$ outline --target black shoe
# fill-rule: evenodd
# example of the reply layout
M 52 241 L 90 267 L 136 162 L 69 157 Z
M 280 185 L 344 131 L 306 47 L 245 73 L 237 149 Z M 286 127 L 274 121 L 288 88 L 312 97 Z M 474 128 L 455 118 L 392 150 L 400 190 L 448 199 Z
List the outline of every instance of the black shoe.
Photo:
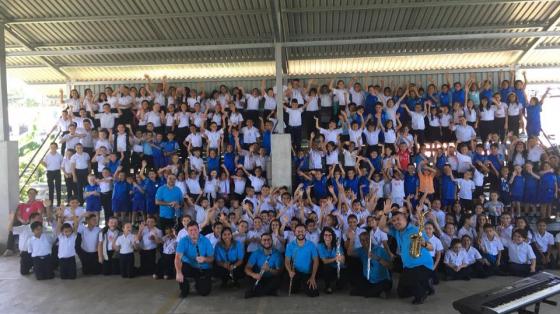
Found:
M 188 292 L 185 292 L 181 291 L 180 294 L 180 298 L 186 298 L 188 296 Z
M 427 293 L 425 294 L 421 297 L 418 298 L 416 297 L 413 299 L 412 304 L 418 305 L 423 304 L 426 299 L 428 295 Z
M 332 294 L 333 293 L 333 289 L 329 287 L 325 289 L 325 293 L 328 294 Z

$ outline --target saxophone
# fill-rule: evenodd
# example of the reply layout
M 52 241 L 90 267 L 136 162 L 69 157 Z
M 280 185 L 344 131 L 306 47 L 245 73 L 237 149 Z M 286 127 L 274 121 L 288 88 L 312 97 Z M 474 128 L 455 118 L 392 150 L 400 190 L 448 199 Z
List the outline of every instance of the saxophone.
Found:
M 424 224 L 424 219 L 427 212 L 426 212 L 419 214 L 419 219 L 418 223 L 419 225 L 418 232 L 410 236 L 411 242 L 410 248 L 409 251 L 409 255 L 414 258 L 419 258 L 421 254 L 421 241 L 423 236 Z

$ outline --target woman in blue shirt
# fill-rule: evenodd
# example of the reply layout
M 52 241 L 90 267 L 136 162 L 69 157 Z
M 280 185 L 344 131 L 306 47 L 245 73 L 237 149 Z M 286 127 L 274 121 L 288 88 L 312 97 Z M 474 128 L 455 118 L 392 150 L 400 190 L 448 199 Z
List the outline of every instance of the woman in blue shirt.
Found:
M 332 283 L 335 282 L 337 290 L 338 289 L 342 288 L 342 283 L 341 279 L 343 272 L 344 264 L 345 260 L 342 246 L 333 229 L 329 227 L 324 227 L 319 239 L 318 250 L 319 257 L 322 262 L 321 274 L 325 282 L 325 293 L 330 294 L 333 292 Z
M 235 287 L 239 287 L 239 279 L 243 278 L 244 272 L 242 267 L 244 256 L 244 246 L 241 242 L 233 240 L 232 230 L 228 227 L 224 227 L 221 233 L 221 239 L 216 245 L 214 252 L 215 261 L 214 276 L 222 280 L 222 287 L 225 287 L 228 283 L 230 279 Z

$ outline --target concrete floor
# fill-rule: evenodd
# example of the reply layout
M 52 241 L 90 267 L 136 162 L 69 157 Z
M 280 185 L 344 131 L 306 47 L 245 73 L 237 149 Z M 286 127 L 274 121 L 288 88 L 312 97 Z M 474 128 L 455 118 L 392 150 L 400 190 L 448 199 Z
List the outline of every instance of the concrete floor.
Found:
M 19 257 L 0 258 L 0 313 L 152 313 L 193 313 L 202 314 L 271 313 L 373 313 L 454 313 L 451 303 L 456 299 L 514 281 L 512 277 L 495 277 L 485 280 L 475 279 L 468 282 L 443 282 L 436 287 L 436 295 L 429 297 L 425 305 L 415 306 L 408 300 L 395 299 L 394 294 L 389 300 L 349 297 L 346 292 L 312 299 L 300 295 L 288 297 L 286 291 L 281 291 L 279 297 L 270 297 L 247 300 L 242 298 L 243 290 L 226 291 L 216 286 L 209 297 L 201 297 L 194 294 L 185 299 L 178 299 L 178 287 L 174 281 L 155 280 L 145 277 L 125 280 L 118 277 L 81 277 L 73 281 L 63 281 L 59 279 L 37 282 L 32 275 L 26 277 L 19 275 Z M 559 309 L 544 304 L 541 309 L 541 313 L 559 313 Z M 556 296 L 553 300 L 560 301 L 560 296 Z

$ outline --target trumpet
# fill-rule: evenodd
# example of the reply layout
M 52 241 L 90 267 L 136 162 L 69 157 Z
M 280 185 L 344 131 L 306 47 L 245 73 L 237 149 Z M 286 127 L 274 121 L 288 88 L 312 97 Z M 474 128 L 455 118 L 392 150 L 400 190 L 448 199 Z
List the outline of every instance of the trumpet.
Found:
M 409 250 L 409 255 L 414 258 L 419 258 L 421 254 L 421 243 L 423 236 L 424 224 L 425 216 L 428 212 L 424 212 L 419 215 L 418 225 L 419 224 L 418 232 L 410 236 L 411 242 L 411 244 Z

